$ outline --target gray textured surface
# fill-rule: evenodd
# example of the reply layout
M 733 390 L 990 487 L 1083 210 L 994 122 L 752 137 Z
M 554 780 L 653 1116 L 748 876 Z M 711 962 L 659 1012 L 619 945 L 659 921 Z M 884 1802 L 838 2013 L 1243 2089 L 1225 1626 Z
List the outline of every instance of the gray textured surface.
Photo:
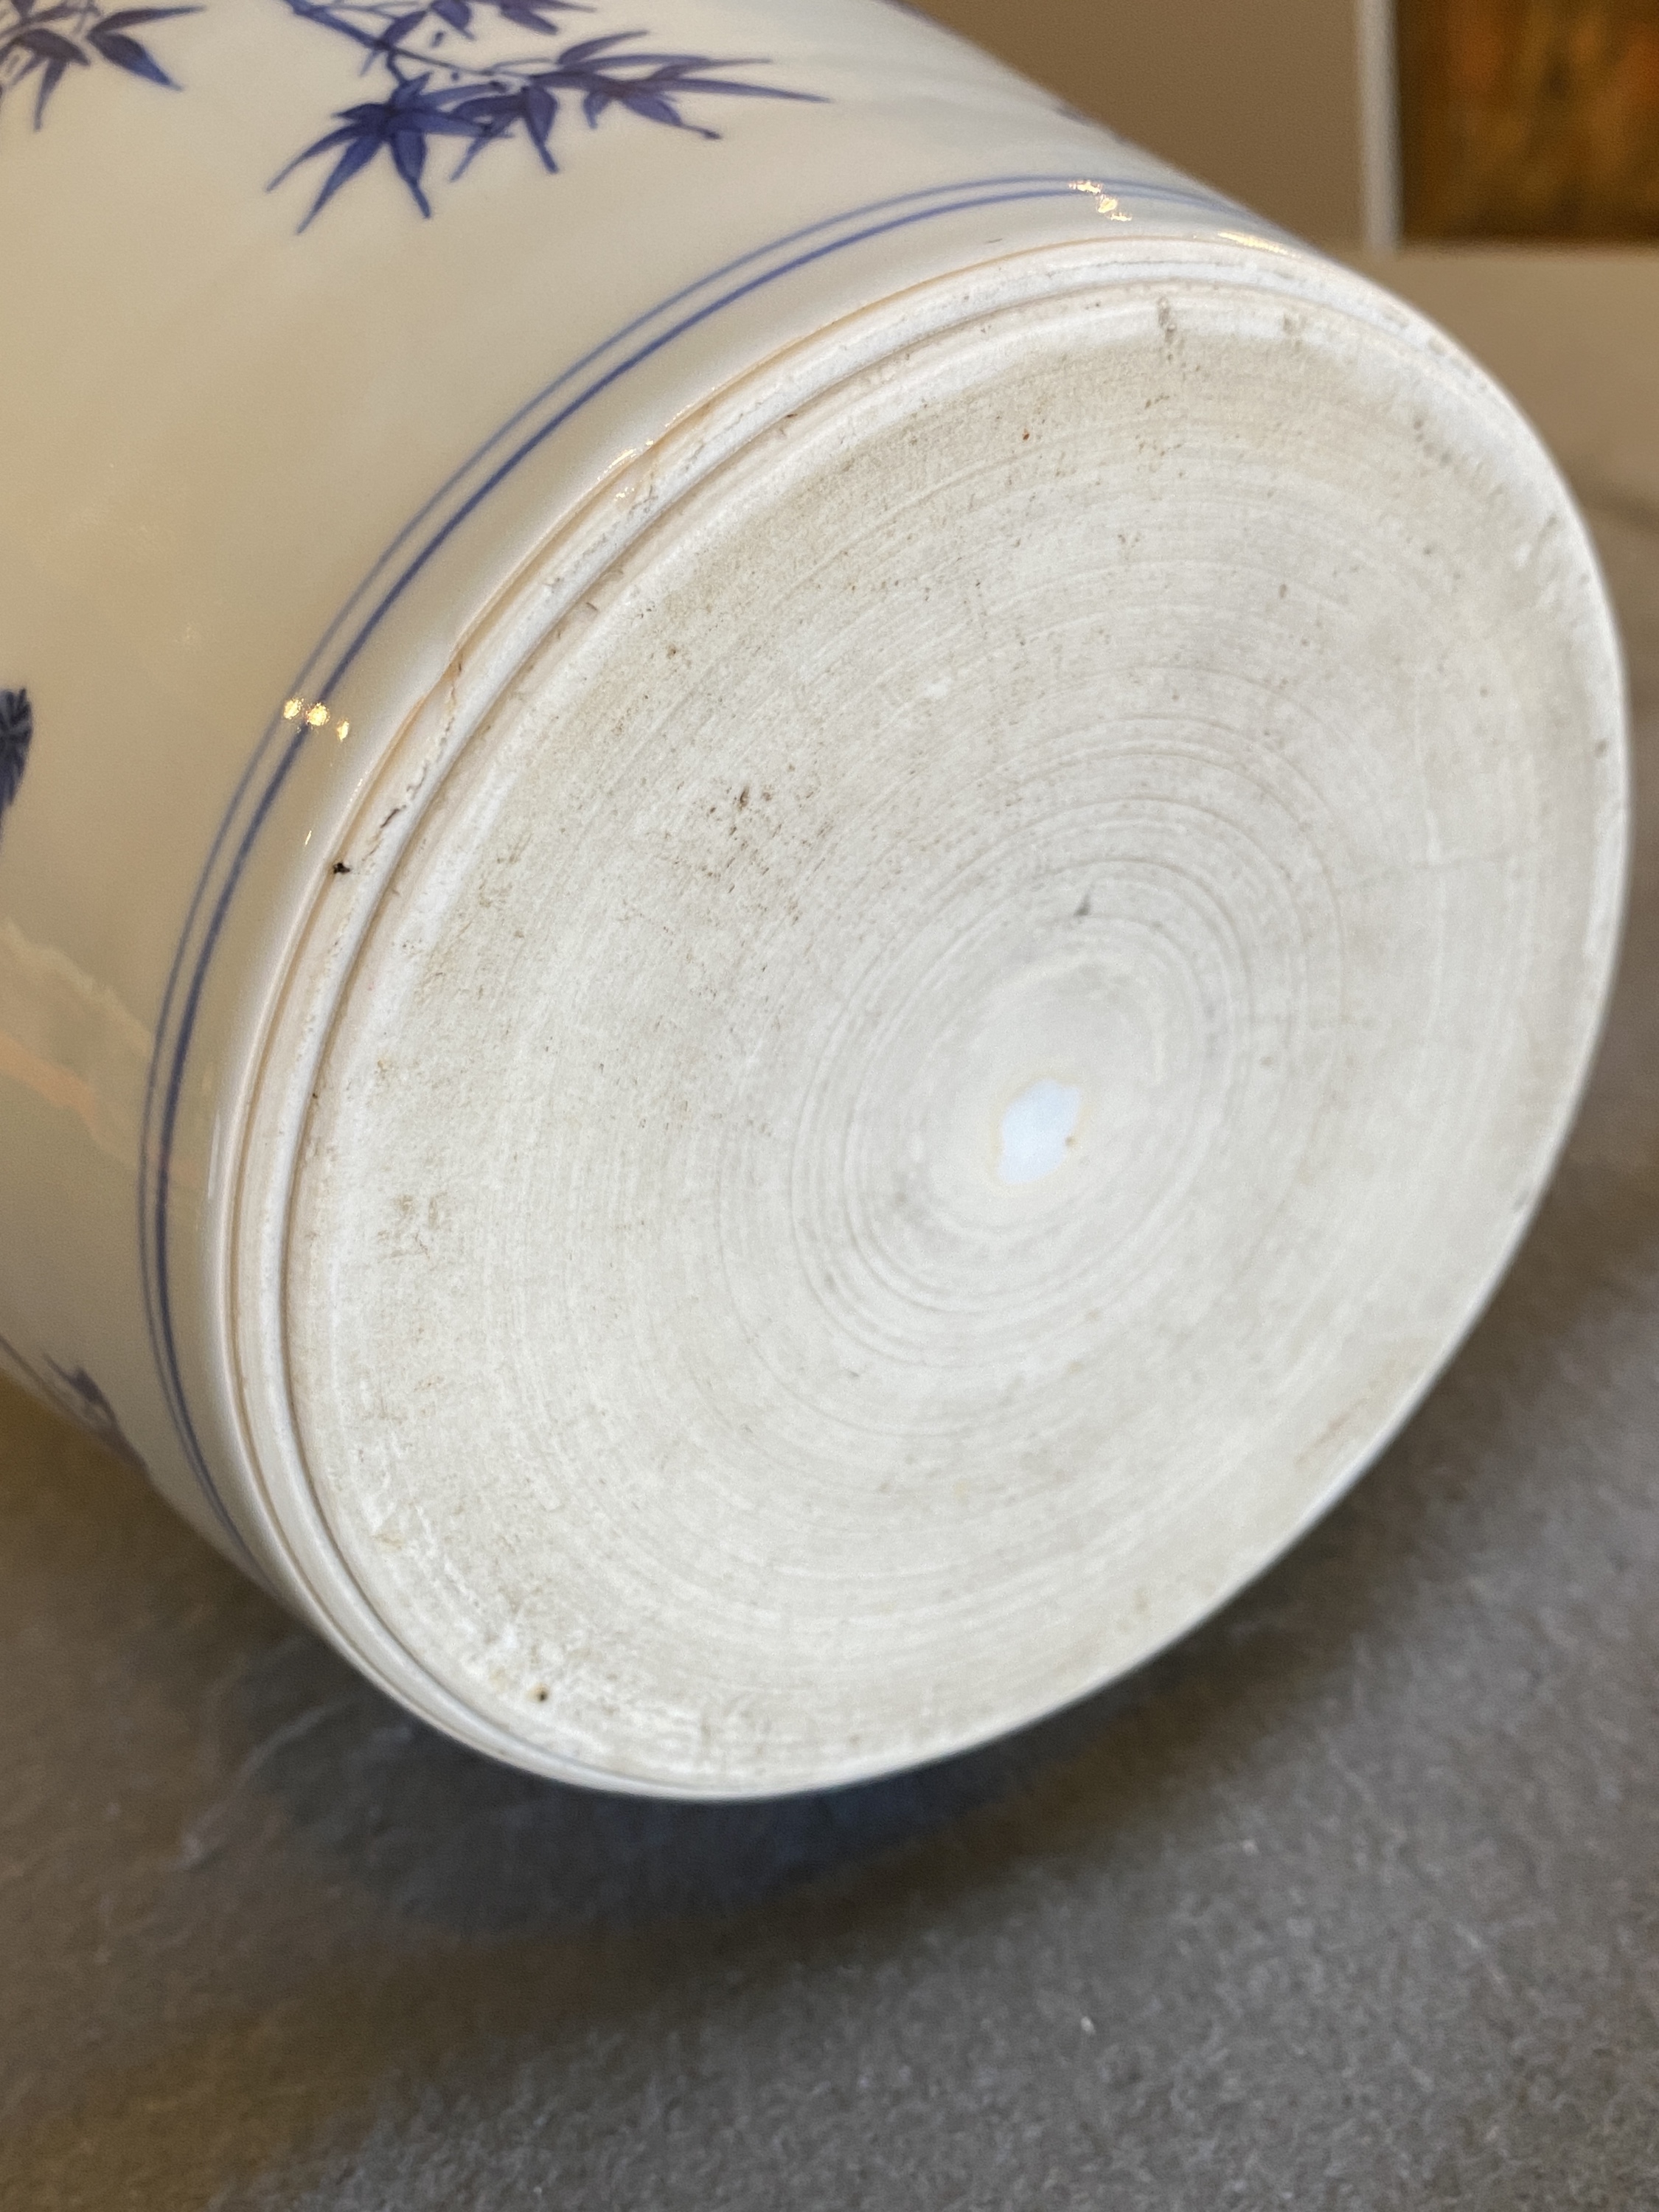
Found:
M 58 2208 L 738 2208 L 1545 2207 L 1659 2205 L 1659 726 L 1642 721 L 1646 827 L 1620 994 L 1591 1101 L 1536 1230 L 1486 1320 L 1406 1437 L 1308 1543 L 1220 1619 L 1128 1687 L 1010 1746 L 895 1784 L 769 1808 L 702 1811 L 586 1797 L 489 1767 L 408 1723 L 176 1524 L 130 1472 L 10 1392 L 0 1401 L 0 2205 Z M 1659 534 L 1611 507 L 1598 517 L 1632 635 L 1644 709 L 1659 708 Z

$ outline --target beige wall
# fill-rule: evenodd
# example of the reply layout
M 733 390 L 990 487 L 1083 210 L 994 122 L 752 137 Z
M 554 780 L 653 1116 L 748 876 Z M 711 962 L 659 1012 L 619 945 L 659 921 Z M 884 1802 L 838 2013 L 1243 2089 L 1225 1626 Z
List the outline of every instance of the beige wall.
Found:
M 925 0 L 928 12 L 986 46 L 1122 132 L 1293 230 L 1330 242 L 1357 238 L 1362 231 L 1359 100 L 1355 0 Z

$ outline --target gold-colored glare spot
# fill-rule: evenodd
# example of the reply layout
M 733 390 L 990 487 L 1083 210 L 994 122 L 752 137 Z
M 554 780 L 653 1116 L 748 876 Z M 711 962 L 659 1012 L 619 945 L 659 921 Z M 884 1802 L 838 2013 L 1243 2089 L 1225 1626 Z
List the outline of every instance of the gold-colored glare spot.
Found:
M 1133 219 L 1121 209 L 1118 198 L 1106 191 L 1104 185 L 1097 179 L 1082 178 L 1071 180 L 1068 186 L 1070 190 L 1096 198 L 1097 213 L 1114 221 L 1127 222 Z
M 307 722 L 312 727 L 320 727 L 330 720 L 329 711 L 325 705 L 319 703 L 311 708 L 305 717 Z
M 337 726 L 337 738 L 338 742 L 343 743 L 348 736 L 350 726 L 349 720 L 342 720 Z
M 289 720 L 297 720 L 303 710 L 304 702 L 297 696 L 286 701 L 283 709 L 283 719 Z
M 1289 246 L 1259 234 L 1229 230 L 1217 233 L 1219 237 L 1228 241 L 1263 251 L 1288 256 L 1291 250 Z

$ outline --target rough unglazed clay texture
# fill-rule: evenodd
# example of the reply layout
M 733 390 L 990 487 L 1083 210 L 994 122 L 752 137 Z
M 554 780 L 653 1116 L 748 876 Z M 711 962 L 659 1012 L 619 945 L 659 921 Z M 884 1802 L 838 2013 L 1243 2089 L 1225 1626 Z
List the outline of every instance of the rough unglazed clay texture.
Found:
M 407 1721 L 188 1534 L 129 1471 L 11 1394 L 0 1406 L 0 2203 L 38 2212 L 364 2212 L 616 2206 L 635 2212 L 944 2212 L 1026 2208 L 1620 2208 L 1659 2203 L 1659 534 L 1604 509 L 1595 516 L 1635 649 L 1642 838 L 1626 967 L 1592 1096 L 1562 1173 L 1510 1279 L 1447 1379 L 1372 1474 L 1285 1564 L 1131 1686 L 999 1749 L 899 1781 L 768 1806 L 709 1810 L 591 1796 L 491 1767 Z
M 1006 266 L 983 279 L 994 307 L 830 384 L 688 489 L 658 453 L 658 518 L 545 636 L 441 785 L 382 896 L 316 1066 L 270 1048 L 271 1087 L 308 1102 L 288 1235 L 241 1303 L 284 1294 L 243 1358 L 262 1374 L 283 1330 L 264 1494 L 290 1547 L 348 1562 L 370 1673 L 423 1715 L 540 1772 L 714 1798 L 860 1781 L 979 1744 L 1121 1677 L 1222 1603 L 1313 1521 L 1414 1404 L 1482 1304 L 1547 1176 L 1601 1011 L 1623 879 L 1625 778 L 1617 650 L 1589 546 L 1534 440 L 1444 347 L 1310 268 L 1124 263 L 1021 301 Z M 999 1131 L 1044 1082 L 1073 1087 L 1079 1120 L 1042 1175 L 1005 1179 Z

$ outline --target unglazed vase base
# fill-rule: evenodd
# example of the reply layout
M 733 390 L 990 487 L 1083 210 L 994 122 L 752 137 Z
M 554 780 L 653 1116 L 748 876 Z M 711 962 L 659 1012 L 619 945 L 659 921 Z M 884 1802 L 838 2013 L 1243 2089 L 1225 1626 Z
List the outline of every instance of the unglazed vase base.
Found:
M 328 1041 L 293 1193 L 285 1300 L 292 1410 L 310 1484 L 366 1602 L 416 1663 L 542 1767 L 667 1791 L 750 1793 L 836 1782 L 945 1753 L 1035 1716 L 1125 1669 L 1212 1608 L 1308 1524 L 1404 1415 L 1479 1309 L 1547 1170 L 1587 1050 L 1617 884 L 1618 745 L 1599 598 L 1583 538 L 1548 468 L 1466 372 L 1337 310 L 1194 279 L 1121 286 L 982 319 L 827 392 L 667 508 L 526 667 L 434 802 L 380 907 Z

